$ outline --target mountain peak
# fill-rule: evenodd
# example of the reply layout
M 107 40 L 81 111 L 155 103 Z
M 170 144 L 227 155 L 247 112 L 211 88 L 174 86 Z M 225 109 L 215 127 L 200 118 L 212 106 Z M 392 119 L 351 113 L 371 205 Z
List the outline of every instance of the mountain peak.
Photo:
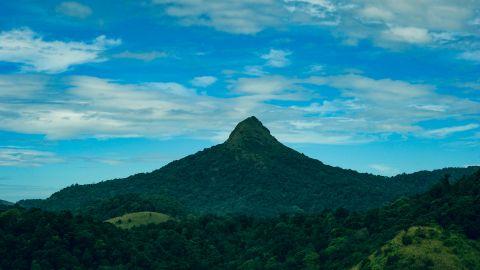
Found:
M 270 133 L 270 132 L 255 116 L 251 116 L 240 122 L 237 125 L 230 135 L 226 142 L 228 145 L 241 146 L 250 146 L 259 145 L 264 146 L 268 145 L 277 144 L 278 142 Z

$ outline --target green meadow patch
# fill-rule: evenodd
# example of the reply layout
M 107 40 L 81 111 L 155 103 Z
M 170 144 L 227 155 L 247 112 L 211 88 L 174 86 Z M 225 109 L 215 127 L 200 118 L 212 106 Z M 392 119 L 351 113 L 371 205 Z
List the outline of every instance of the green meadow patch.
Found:
M 106 222 L 110 223 L 120 228 L 125 229 L 129 229 L 133 227 L 138 226 L 150 224 L 157 224 L 165 222 L 172 219 L 171 217 L 165 214 L 154 212 L 145 211 L 143 212 L 138 212 L 130 213 L 117 217 L 106 220 Z

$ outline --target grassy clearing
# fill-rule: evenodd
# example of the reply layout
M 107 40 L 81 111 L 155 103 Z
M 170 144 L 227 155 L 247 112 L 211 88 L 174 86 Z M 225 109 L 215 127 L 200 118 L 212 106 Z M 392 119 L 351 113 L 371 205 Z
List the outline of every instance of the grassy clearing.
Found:
M 165 222 L 173 218 L 169 216 L 161 213 L 155 212 L 150 212 L 147 211 L 143 212 L 138 212 L 130 213 L 117 217 L 112 218 L 107 220 L 106 221 L 120 228 L 125 229 L 129 229 L 133 227 L 138 226 L 150 224 L 156 224 Z
M 446 232 L 438 227 L 432 227 L 414 226 L 405 231 L 400 232 L 397 236 L 380 249 L 380 250 L 369 256 L 367 260 L 352 269 L 447 269 L 480 269 L 479 246 L 478 242 L 471 241 L 462 236 L 452 232 Z

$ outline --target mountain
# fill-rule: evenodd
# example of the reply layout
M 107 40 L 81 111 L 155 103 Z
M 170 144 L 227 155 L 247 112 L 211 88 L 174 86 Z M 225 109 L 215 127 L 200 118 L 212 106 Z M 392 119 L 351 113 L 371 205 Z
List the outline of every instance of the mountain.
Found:
M 463 175 L 473 173 L 476 168 L 458 169 L 446 169 L 441 171 L 425 172 L 388 178 L 330 166 L 302 154 L 280 143 L 258 119 L 252 116 L 239 123 L 225 142 L 181 159 L 172 162 L 160 169 L 149 173 L 142 173 L 122 179 L 118 179 L 87 185 L 73 185 L 55 193 L 47 200 L 33 200 L 21 201 L 20 204 L 27 207 L 38 207 L 50 210 L 78 210 L 99 202 L 119 195 L 132 193 L 147 194 L 161 194 L 173 198 L 195 213 L 241 213 L 265 216 L 271 216 L 279 213 L 306 212 L 310 213 L 319 212 L 324 209 L 341 207 L 353 210 L 363 210 L 379 206 L 402 195 L 415 194 L 426 190 L 439 179 L 442 174 L 449 173 L 458 178 Z

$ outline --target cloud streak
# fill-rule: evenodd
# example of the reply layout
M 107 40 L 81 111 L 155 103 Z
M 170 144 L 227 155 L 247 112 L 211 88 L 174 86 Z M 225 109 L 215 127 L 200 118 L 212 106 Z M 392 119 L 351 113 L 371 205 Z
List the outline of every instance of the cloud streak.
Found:
M 22 71 L 26 72 L 30 71 L 50 73 L 61 73 L 73 66 L 88 63 L 105 61 L 101 54 L 107 49 L 120 44 L 121 40 L 110 39 L 104 36 L 99 36 L 90 42 L 78 42 L 50 41 L 44 40 L 42 36 L 27 28 L 22 28 L 0 32 L 0 61 L 15 63 L 20 65 Z
M 346 44 L 356 44 L 361 40 L 371 40 L 379 46 L 393 48 L 405 45 L 428 46 L 451 46 L 461 49 L 465 49 L 464 39 L 472 37 L 478 37 L 476 11 L 480 5 L 478 0 L 462 0 L 458 1 L 440 0 L 409 0 L 401 1 L 357 0 L 348 2 L 337 0 L 285 0 L 281 1 L 267 0 L 257 1 L 249 0 L 231 1 L 209 0 L 182 0 L 178 1 L 168 0 L 152 0 L 153 3 L 162 7 L 164 13 L 178 19 L 181 24 L 207 26 L 223 32 L 252 35 L 269 28 L 281 29 L 296 26 L 308 26 L 325 28 L 344 40 Z
M 0 166 L 30 167 L 35 167 L 51 163 L 57 163 L 63 161 L 53 153 L 49 152 L 35 150 L 22 148 L 6 147 L 0 147 Z
M 56 7 L 56 11 L 67 16 L 83 19 L 88 17 L 92 14 L 92 10 L 89 6 L 73 1 L 66 1 L 61 3 Z
M 479 104 L 471 100 L 438 93 L 434 86 L 389 79 L 378 79 L 352 74 L 344 74 L 332 76 L 315 76 L 303 78 L 291 78 L 278 75 L 229 79 L 228 94 L 223 97 L 215 97 L 175 82 L 126 83 L 109 79 L 85 76 L 72 76 L 64 79 L 60 90 L 42 82 L 34 83 L 34 79 L 24 75 L 33 82 L 26 84 L 35 86 L 32 91 L 28 88 L 18 96 L 16 102 L 0 101 L 0 126 L 2 130 L 31 134 L 42 134 L 53 140 L 81 138 L 143 137 L 167 138 L 177 136 L 192 136 L 198 138 L 213 138 L 220 141 L 225 138 L 234 123 L 251 115 L 257 115 L 285 142 L 335 144 L 364 143 L 383 139 L 392 134 L 412 136 L 443 138 L 456 134 L 459 129 L 430 130 L 420 124 L 426 121 L 439 120 L 479 121 Z M 324 91 L 335 92 L 331 98 L 323 98 Z M 474 129 L 472 124 L 462 128 Z M 286 102 L 283 106 L 274 101 Z

